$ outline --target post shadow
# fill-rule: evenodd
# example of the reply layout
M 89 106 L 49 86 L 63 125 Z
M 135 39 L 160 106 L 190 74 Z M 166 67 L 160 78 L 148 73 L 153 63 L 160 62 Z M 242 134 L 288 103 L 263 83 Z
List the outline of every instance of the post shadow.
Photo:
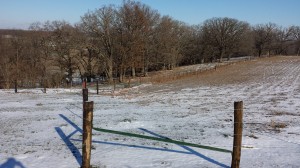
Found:
M 62 128 L 56 127 L 55 128 L 56 132 L 58 133 L 61 138 L 65 143 L 69 149 L 72 153 L 76 160 L 81 167 L 82 163 L 82 159 L 81 154 L 77 147 L 70 141 L 69 137 L 65 135 L 65 133 L 60 129 Z
M 8 158 L 6 162 L 0 165 L 0 168 L 25 168 L 25 167 L 22 163 L 18 161 L 14 158 L 10 157 L 12 158 Z
M 225 168 L 230 168 L 230 166 L 228 166 L 215 160 L 204 155 L 186 146 L 179 145 L 177 145 L 188 151 L 186 151 L 174 150 L 162 148 L 149 147 L 143 146 L 133 145 L 123 144 L 111 142 L 98 141 L 92 140 L 92 143 L 104 144 L 109 145 L 113 145 L 127 147 L 144 149 L 151 150 L 161 151 L 178 153 L 185 154 L 195 155 L 201 158 L 219 166 Z M 82 140 L 78 139 L 71 139 L 71 135 L 72 137 L 76 132 L 78 132 L 82 133 L 82 129 L 80 128 L 74 123 L 65 116 L 63 114 L 59 114 L 60 118 L 61 117 L 72 126 L 76 130 L 70 134 L 70 135 L 66 136 L 59 127 L 55 127 L 61 132 L 59 134 L 69 148 L 73 155 L 77 160 L 80 165 L 81 165 L 82 161 L 81 154 L 71 141 L 75 141 L 82 142 Z M 152 135 L 162 138 L 166 139 L 170 139 L 167 137 L 165 137 L 155 133 L 143 128 L 138 128 L 141 130 Z M 73 152 L 75 148 L 77 150 L 79 155 L 75 155 Z
M 61 128 L 57 127 L 55 127 L 55 129 L 58 134 L 65 143 L 69 149 L 72 153 L 76 160 L 81 167 L 82 163 L 82 157 L 80 152 L 76 146 L 72 143 L 70 139 L 74 134 L 78 132 L 82 133 L 82 129 L 80 128 L 74 123 L 68 119 L 68 118 L 61 114 L 58 115 L 61 117 L 70 124 L 74 129 L 75 127 L 75 131 L 74 131 L 68 135 L 67 135 L 63 132 Z
M 228 166 L 215 160 L 204 155 L 194 150 L 193 149 L 186 146 L 181 145 L 177 145 L 185 149 L 190 152 L 190 153 L 202 158 L 202 159 L 207 160 L 207 161 L 217 165 L 224 168 L 230 168 L 230 166 Z M 160 135 L 148 130 L 143 128 L 138 128 L 141 130 L 152 135 L 162 138 L 165 138 L 169 139 L 170 138 L 166 137 Z
M 92 143 L 104 144 L 109 145 L 113 145 L 127 147 L 138 148 L 152 150 L 162 151 L 171 152 L 186 154 L 191 154 L 190 152 L 175 150 L 173 150 L 161 148 L 148 147 L 144 146 L 132 145 L 117 143 L 112 142 L 98 141 L 92 140 Z M 75 123 L 70 120 L 65 116 L 63 114 L 59 114 L 59 116 L 65 120 L 68 123 L 76 130 L 67 136 L 65 135 L 59 127 L 56 127 L 60 132 L 62 139 L 67 139 L 68 141 L 69 142 L 65 144 L 69 144 L 73 142 L 70 141 L 75 141 L 82 142 L 82 140 L 78 139 L 72 139 L 71 137 L 77 132 L 78 132 L 82 133 L 82 129 L 75 124 Z M 69 149 L 72 151 L 74 150 Z M 76 148 L 74 145 L 73 146 Z
M 63 114 L 59 114 L 59 116 L 69 123 L 72 127 L 73 125 L 73 129 L 74 127 L 76 132 L 77 131 L 81 133 L 82 135 L 82 131 L 83 132 L 81 128 L 79 127 L 65 116 Z

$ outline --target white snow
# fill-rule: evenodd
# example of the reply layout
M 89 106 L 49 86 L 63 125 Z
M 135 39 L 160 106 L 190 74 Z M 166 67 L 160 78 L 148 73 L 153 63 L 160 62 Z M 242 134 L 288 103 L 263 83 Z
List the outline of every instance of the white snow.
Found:
M 233 136 L 233 103 L 240 100 L 244 102 L 244 117 L 243 144 L 241 160 L 241 167 L 300 167 L 300 161 L 300 77 L 300 66 L 286 61 L 284 63 L 265 67 L 263 80 L 220 85 L 204 85 L 179 89 L 175 89 L 171 84 L 167 84 L 162 87 L 153 86 L 149 84 L 128 89 L 122 95 L 120 91 L 110 94 L 95 95 L 95 90 L 91 89 L 89 100 L 94 101 L 94 126 L 102 128 L 133 133 L 150 136 L 164 136 L 176 140 L 232 150 Z M 22 89 L 16 94 L 11 90 L 0 90 L 0 168 L 13 167 L 39 168 L 43 167 L 52 168 L 69 168 L 80 167 L 81 157 L 82 102 L 81 89 L 48 89 L 46 93 L 42 93 L 41 89 Z M 131 168 L 170 167 L 178 168 L 211 167 L 231 167 L 231 154 L 184 146 L 93 131 L 93 144 L 91 164 L 96 167 Z M 157 90 L 149 93 L 142 90 L 148 87 L 157 87 Z M 283 129 L 275 126 L 280 124 L 287 124 Z M 248 70 L 252 73 L 257 70 Z

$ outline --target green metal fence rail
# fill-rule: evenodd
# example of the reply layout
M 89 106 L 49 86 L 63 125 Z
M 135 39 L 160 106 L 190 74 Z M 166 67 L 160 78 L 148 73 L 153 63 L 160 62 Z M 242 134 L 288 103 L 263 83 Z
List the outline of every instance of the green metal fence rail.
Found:
M 187 146 L 199 148 L 210 150 L 227 153 L 232 153 L 232 151 L 225 149 L 215 147 L 207 146 L 196 144 L 184 142 L 174 140 L 167 138 L 160 138 L 148 136 L 131 133 L 124 132 L 111 130 L 106 129 L 98 128 L 93 127 L 94 130 L 107 133 L 115 134 L 120 135 L 133 137 L 158 141 L 170 143 Z

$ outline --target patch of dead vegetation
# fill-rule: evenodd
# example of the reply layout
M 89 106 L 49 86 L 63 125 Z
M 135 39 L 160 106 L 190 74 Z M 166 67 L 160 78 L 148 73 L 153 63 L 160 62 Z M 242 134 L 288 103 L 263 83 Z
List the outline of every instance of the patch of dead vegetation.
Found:
M 287 123 L 275 121 L 274 120 L 270 120 L 272 121 L 268 124 L 269 130 L 271 130 L 279 133 L 280 131 L 281 133 L 281 129 L 285 128 L 289 125 Z
M 300 114 L 291 113 L 289 112 L 278 111 L 275 111 L 271 112 L 267 115 L 274 116 L 286 116 L 284 115 L 291 116 L 300 116 Z

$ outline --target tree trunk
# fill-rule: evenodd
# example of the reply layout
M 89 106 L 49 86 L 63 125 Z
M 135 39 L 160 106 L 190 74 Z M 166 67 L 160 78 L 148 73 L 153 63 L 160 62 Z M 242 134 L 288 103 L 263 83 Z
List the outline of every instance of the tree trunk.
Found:
M 125 71 L 121 66 L 119 74 L 119 82 L 123 82 L 124 81 Z
M 107 62 L 107 66 L 109 66 L 107 68 L 107 72 L 108 82 L 111 83 L 113 82 L 113 62 L 112 58 L 109 58 Z
M 132 76 L 133 78 L 136 77 L 136 72 L 135 67 L 130 68 L 132 69 L 131 73 L 132 71 Z
M 87 76 L 87 82 L 91 82 L 92 74 L 92 67 L 91 62 L 90 60 L 87 66 L 88 75 Z
M 142 74 L 145 76 L 148 76 L 149 63 L 148 56 L 148 50 L 146 50 L 146 52 L 147 54 L 144 53 L 144 65 Z
M 145 56 L 145 54 L 143 54 L 143 63 L 141 71 L 141 74 L 144 76 L 146 76 L 147 71 L 148 67 L 147 62 Z
M 204 58 L 205 57 L 201 58 L 201 64 L 205 63 L 204 62 Z
M 220 58 L 219 62 L 222 62 L 222 60 L 224 56 L 224 49 L 220 49 Z
M 260 48 L 258 51 L 258 56 L 261 57 L 262 51 Z
M 231 55 L 228 55 L 227 60 L 228 62 L 231 58 Z

